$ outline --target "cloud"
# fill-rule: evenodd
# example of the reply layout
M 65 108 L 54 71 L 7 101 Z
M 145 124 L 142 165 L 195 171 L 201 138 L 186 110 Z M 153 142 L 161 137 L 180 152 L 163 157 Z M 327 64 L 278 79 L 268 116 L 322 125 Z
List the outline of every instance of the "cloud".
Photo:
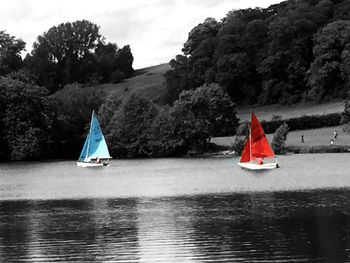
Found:
M 0 30 L 6 30 L 9 34 L 22 39 L 27 43 L 27 51 L 31 50 L 32 45 L 36 38 L 52 27 L 64 22 L 86 19 L 100 26 L 100 33 L 105 37 L 107 42 L 115 43 L 120 47 L 129 44 L 134 56 L 134 68 L 139 68 L 166 62 L 180 53 L 191 29 L 209 17 L 221 20 L 230 10 L 258 6 L 264 7 L 281 1 L 275 0 L 263 0 L 259 1 L 243 0 L 153 0 L 130 0 L 126 1 L 116 0 L 62 0 L 58 1 L 54 0 L 14 0 L 3 2 L 0 11 Z

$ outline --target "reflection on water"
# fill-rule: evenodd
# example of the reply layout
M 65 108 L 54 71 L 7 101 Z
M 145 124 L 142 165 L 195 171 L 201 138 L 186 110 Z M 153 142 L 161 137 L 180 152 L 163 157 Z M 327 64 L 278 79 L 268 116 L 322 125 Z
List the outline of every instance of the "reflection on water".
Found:
M 230 194 L 215 194 L 187 196 L 100 199 L 29 201 L 0 201 L 0 262 L 7 262 L 149 262 L 327 262 L 350 262 L 350 190 L 319 191 Z

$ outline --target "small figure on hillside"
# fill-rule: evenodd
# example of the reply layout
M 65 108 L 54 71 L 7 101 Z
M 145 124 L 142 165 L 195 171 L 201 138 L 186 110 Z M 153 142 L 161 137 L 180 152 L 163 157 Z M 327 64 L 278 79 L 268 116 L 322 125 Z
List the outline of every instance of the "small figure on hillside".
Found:
M 330 141 L 330 145 L 333 145 L 334 144 L 334 140 L 332 138 Z
M 336 129 L 334 132 L 334 140 L 335 138 L 336 140 L 338 135 Z
M 304 135 L 301 135 L 300 140 L 301 138 L 301 143 L 304 143 Z

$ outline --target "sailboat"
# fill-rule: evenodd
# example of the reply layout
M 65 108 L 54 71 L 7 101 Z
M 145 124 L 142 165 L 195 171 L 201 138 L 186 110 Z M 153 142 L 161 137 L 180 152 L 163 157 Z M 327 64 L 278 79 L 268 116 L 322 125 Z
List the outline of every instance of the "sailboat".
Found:
M 77 167 L 100 167 L 108 165 L 108 161 L 112 158 L 109 153 L 109 151 L 106 142 L 95 113 L 93 110 L 92 114 L 89 132 L 86 139 L 82 150 L 77 163 Z
M 239 163 L 237 164 L 243 168 L 251 170 L 261 170 L 278 168 L 277 159 L 267 139 L 264 131 L 261 124 L 257 118 L 254 113 L 252 113 L 251 120 L 251 124 L 249 137 L 246 143 Z

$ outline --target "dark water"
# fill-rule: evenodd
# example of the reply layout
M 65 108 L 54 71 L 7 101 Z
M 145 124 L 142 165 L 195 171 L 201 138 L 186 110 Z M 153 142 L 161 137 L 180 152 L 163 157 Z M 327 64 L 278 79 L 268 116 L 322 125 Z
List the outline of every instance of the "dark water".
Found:
M 36 201 L 1 201 L 0 226 L 1 235 L 0 242 L 0 252 L 1 262 L 17 262 L 21 261 L 42 262 L 154 262 L 350 262 L 350 191 L 327 191 L 218 195 L 140 199 L 99 199 Z
M 201 159 L 187 160 L 175 159 L 116 162 L 106 169 L 94 171 L 77 168 L 69 162 L 4 165 L 0 167 L 0 262 L 203 262 L 350 262 L 350 173 L 345 164 L 350 155 L 327 155 L 289 156 L 280 158 L 282 169 L 262 174 L 251 174 L 238 169 L 231 159 Z M 315 156 L 321 158 L 314 164 L 310 163 Z M 306 162 L 299 161 L 308 158 Z

